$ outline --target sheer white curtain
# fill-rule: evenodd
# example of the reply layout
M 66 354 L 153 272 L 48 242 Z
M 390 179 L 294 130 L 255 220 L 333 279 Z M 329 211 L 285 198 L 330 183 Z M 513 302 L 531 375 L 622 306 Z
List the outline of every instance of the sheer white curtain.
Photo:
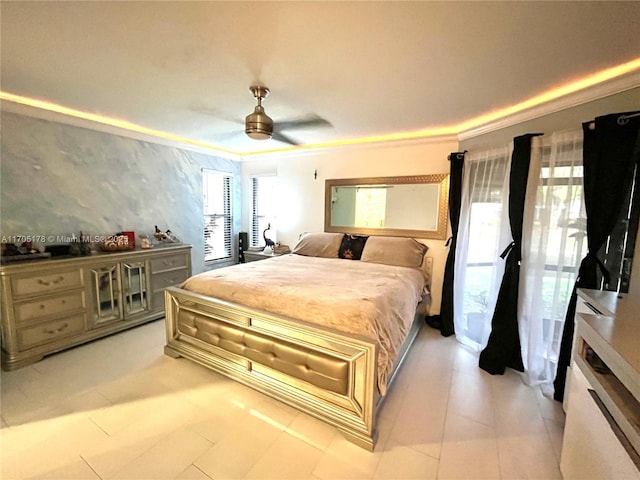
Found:
M 525 380 L 532 385 L 540 384 L 544 393 L 552 393 L 565 315 L 581 259 L 586 253 L 586 217 L 583 195 L 582 142 L 582 130 L 576 130 L 537 137 L 533 141 L 523 225 L 522 257 L 519 292 L 518 319 L 523 361 L 525 368 Z
M 490 331 L 490 325 L 500 283 L 504 270 L 504 261 L 498 256 L 511 241 L 508 219 L 508 186 L 512 147 L 505 147 L 466 154 L 464 163 L 460 219 L 457 243 L 454 279 L 454 323 L 457 340 L 479 352 L 486 345 Z

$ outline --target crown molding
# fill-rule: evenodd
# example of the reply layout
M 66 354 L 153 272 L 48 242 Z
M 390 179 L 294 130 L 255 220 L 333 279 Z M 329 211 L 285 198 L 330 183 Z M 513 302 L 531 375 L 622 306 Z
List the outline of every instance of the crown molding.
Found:
M 230 152 L 216 149 L 213 145 L 209 148 L 144 133 L 95 121 L 16 102 L 4 98 L 0 102 L 0 110 L 26 116 L 68 125 L 146 142 L 178 148 L 237 161 L 247 161 L 256 159 L 311 156 L 337 150 L 353 149 L 382 148 L 448 142 L 457 142 L 456 134 L 416 137 L 403 139 L 379 140 L 354 139 L 352 143 L 347 141 L 332 145 L 322 145 L 322 144 L 244 153 L 240 152 Z
M 253 152 L 232 152 L 194 142 L 176 140 L 128 129 L 12 101 L 5 98 L 0 101 L 0 109 L 9 112 L 133 139 L 187 150 L 237 161 L 249 161 L 259 159 L 313 156 L 338 150 L 343 151 L 347 149 L 357 150 L 375 148 L 396 148 L 400 146 L 410 146 L 462 141 L 515 125 L 632 89 L 640 87 L 640 70 L 635 70 L 629 73 L 613 78 L 546 102 L 457 133 L 436 135 L 414 136 L 407 138 L 380 139 L 372 138 L 355 139 L 339 142 Z
M 603 98 L 635 88 L 640 87 L 640 70 L 631 72 L 566 95 L 545 103 L 501 118 L 495 121 L 486 123 L 474 128 L 459 132 L 457 140 L 462 141 L 538 118 L 547 115 Z
M 0 104 L 0 110 L 26 116 L 91 130 L 141 141 L 187 150 L 208 155 L 214 155 L 218 157 L 239 161 L 241 155 L 215 149 L 214 147 L 208 148 L 186 142 L 182 142 L 157 136 L 131 130 L 69 115 L 11 101 L 3 98 Z
M 330 151 L 349 149 L 384 148 L 408 145 L 430 144 L 446 142 L 457 142 L 458 140 L 455 134 L 381 140 L 356 139 L 333 144 L 322 145 L 322 144 L 267 150 L 256 152 L 230 152 L 216 149 L 213 145 L 209 148 L 144 133 L 95 121 L 16 102 L 3 98 L 0 103 L 2 110 L 17 114 L 95 131 L 161 145 L 183 149 L 238 161 L 278 157 L 297 157 L 321 154 Z

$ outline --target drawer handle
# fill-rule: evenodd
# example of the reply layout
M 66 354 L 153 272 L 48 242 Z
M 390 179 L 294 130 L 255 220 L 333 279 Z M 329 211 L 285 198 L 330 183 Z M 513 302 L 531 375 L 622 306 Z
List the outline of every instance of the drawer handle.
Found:
M 44 304 L 40 304 L 39 308 L 42 310 L 46 308 L 46 305 Z M 63 299 L 59 302 L 63 305 L 67 304 L 66 303 L 66 299 Z
M 47 282 L 41 279 L 38 279 L 38 284 L 45 286 L 49 286 L 52 284 L 56 285 L 64 280 L 64 276 L 59 276 L 57 279 L 50 282 Z
M 590 303 L 588 302 L 584 302 L 587 307 L 591 310 L 598 315 L 603 315 L 603 313 Z
M 55 334 L 63 332 L 67 327 L 68 329 L 68 323 L 64 323 L 63 325 L 56 329 L 43 329 L 43 333 L 50 334 Z
M 166 260 L 163 260 L 163 264 L 166 266 L 173 266 L 175 263 L 175 259 L 170 261 Z

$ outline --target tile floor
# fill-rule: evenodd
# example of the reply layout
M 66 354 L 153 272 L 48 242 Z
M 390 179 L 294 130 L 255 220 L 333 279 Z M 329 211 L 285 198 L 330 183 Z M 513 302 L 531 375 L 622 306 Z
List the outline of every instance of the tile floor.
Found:
M 520 376 L 511 370 L 503 376 L 492 376 L 477 368 L 477 354 L 424 326 L 380 413 L 378 444 L 373 454 L 348 443 L 336 429 L 182 358 L 175 360 L 163 355 L 164 323 L 158 321 L 53 356 L 20 370 L 1 373 L 0 477 L 4 479 L 48 478 L 67 479 L 350 479 L 561 479 L 558 465 L 564 418 L 561 405 L 522 383 Z

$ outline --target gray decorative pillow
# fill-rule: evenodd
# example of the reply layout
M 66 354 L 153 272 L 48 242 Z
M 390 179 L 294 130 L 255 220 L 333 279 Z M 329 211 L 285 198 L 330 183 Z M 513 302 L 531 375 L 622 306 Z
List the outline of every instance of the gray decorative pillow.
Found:
M 421 268 L 424 256 L 428 249 L 427 246 L 411 238 L 394 237 L 374 236 L 370 236 L 367 241 L 362 252 L 361 261 L 413 268 Z
M 302 237 L 294 248 L 292 253 L 301 255 L 314 257 L 337 258 L 344 234 L 342 233 L 335 233 L 319 232 L 317 233 L 307 233 Z

